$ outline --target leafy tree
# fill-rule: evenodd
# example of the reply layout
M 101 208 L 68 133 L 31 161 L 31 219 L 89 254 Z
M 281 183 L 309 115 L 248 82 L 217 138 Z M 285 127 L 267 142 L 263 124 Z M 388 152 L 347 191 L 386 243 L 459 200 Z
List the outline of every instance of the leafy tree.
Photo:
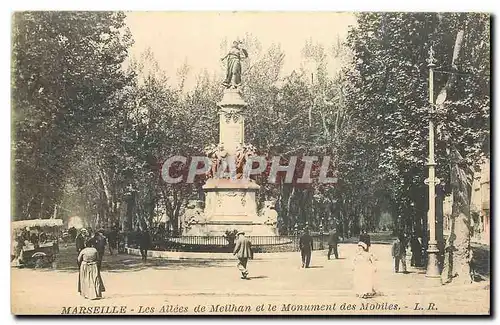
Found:
M 455 228 L 455 238 L 448 242 L 448 251 L 455 251 L 453 271 L 448 272 L 466 282 L 470 281 L 469 270 L 470 251 L 469 216 L 471 176 L 472 169 L 484 153 L 488 156 L 489 114 L 489 77 L 484 76 L 489 69 L 489 16 L 484 14 L 376 13 L 363 13 L 358 15 L 358 26 L 349 32 L 348 42 L 354 53 L 355 70 L 348 74 L 354 86 L 349 96 L 355 112 L 356 121 L 380 144 L 375 152 L 379 152 L 382 158 L 381 173 L 389 176 L 394 188 L 394 198 L 398 206 L 397 211 L 408 211 L 412 202 L 422 210 L 426 210 L 426 188 L 421 185 L 426 173 L 427 142 L 429 110 L 427 84 L 428 73 L 427 62 L 429 48 L 433 46 L 438 64 L 438 70 L 445 70 L 449 73 L 436 73 L 435 82 L 437 112 L 435 116 L 438 134 L 436 148 L 437 174 L 448 185 L 445 190 L 451 190 L 456 201 L 452 212 L 459 227 Z M 404 220 L 408 224 L 413 220 Z
M 84 140 L 97 125 L 106 121 L 115 109 L 108 103 L 114 94 L 127 83 L 127 78 L 121 68 L 131 42 L 130 35 L 125 26 L 123 13 L 111 12 L 17 12 L 13 16 L 12 73 L 12 92 L 14 171 L 15 197 L 14 218 L 31 218 L 52 216 L 61 197 L 64 181 L 73 158 L 71 154 L 76 145 Z

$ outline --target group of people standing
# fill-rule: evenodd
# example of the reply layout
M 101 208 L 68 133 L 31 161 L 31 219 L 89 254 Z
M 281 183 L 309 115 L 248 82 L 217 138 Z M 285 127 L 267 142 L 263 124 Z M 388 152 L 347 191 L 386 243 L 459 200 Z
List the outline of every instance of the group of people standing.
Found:
M 119 232 L 117 227 L 113 227 L 108 231 L 99 229 L 92 234 L 88 229 L 82 228 L 77 234 L 75 238 L 75 243 L 77 254 L 77 264 L 79 268 L 78 287 L 78 292 L 84 297 L 88 299 L 97 299 L 101 298 L 105 288 L 101 275 L 102 260 L 105 253 L 106 246 L 108 246 L 110 255 L 113 255 L 118 249 L 119 243 Z
M 98 230 L 93 234 L 88 230 L 84 228 L 79 231 L 75 238 L 75 242 L 77 253 L 77 263 L 79 268 L 78 287 L 78 292 L 84 297 L 92 300 L 102 298 L 102 293 L 106 290 L 101 275 L 102 261 L 107 245 L 111 256 L 119 247 L 119 232 L 116 226 L 107 231 L 102 229 Z M 148 229 L 143 229 L 139 231 L 139 244 L 142 260 L 147 262 L 147 256 L 148 250 L 151 244 L 151 238 Z
M 52 233 L 46 233 L 42 228 L 38 226 L 32 227 L 26 227 L 22 229 L 19 233 L 14 233 L 11 239 L 12 239 L 11 264 L 12 266 L 19 267 L 25 266 L 24 253 L 26 247 L 31 246 L 34 250 L 38 250 L 42 246 L 48 242 L 50 242 L 56 254 L 59 252 L 59 242 L 57 236 Z
M 408 241 L 405 236 L 402 235 L 397 237 L 397 239 L 392 243 L 391 251 L 394 263 L 394 272 L 397 273 L 399 272 L 399 266 L 401 265 L 403 273 L 408 273 L 407 270 L 406 258 L 407 254 L 407 247 L 410 246 L 411 252 L 411 266 L 416 267 L 420 267 L 424 266 L 424 256 L 422 238 L 414 236 Z

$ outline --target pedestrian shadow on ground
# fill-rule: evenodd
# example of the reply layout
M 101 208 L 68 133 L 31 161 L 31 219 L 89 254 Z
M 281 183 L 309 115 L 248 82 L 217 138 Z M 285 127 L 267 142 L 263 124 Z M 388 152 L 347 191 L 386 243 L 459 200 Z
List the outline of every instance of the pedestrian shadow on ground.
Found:
M 307 267 L 308 268 L 324 268 L 324 266 L 318 265 L 314 265 Z
M 403 271 L 393 272 L 393 274 L 401 274 L 405 275 L 412 274 L 425 274 L 425 271 L 422 272 L 418 270 L 410 270 L 408 271 Z
M 145 263 L 138 259 L 130 259 L 124 260 L 119 263 L 109 263 L 103 267 L 103 271 L 106 271 L 114 273 L 136 271 L 147 269 L 164 270 L 180 270 L 194 267 L 198 268 L 209 267 L 222 267 L 223 265 L 222 261 L 190 260 L 171 260 L 158 258 L 149 260 Z
M 268 278 L 268 276 L 260 275 L 258 276 L 250 276 L 247 278 L 248 280 L 259 279 L 264 279 Z

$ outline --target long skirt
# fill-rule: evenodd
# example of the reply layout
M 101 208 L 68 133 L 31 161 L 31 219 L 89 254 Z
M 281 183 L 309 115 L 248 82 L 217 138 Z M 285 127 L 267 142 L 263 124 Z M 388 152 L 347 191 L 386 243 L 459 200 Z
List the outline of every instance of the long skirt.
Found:
M 364 261 L 355 266 L 354 271 L 353 278 L 354 290 L 357 296 L 362 297 L 368 297 L 373 296 L 375 292 L 374 287 L 374 277 L 375 277 L 374 273 L 375 269 L 372 263 L 366 262 Z
M 97 266 L 97 262 L 87 262 L 83 261 L 80 266 L 79 278 L 78 285 L 78 291 L 80 295 L 88 299 L 97 299 L 102 297 L 102 293 L 105 289 L 100 273 Z

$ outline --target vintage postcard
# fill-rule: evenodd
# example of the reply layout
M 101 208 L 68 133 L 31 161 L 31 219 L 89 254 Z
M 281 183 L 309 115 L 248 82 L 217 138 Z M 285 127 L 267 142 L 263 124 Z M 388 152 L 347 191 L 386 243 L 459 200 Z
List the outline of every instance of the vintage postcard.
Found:
M 16 315 L 436 315 L 490 315 L 490 13 L 348 12 L 193 12 L 25 11 L 12 13 L 11 99 L 12 133 L 11 310 Z

